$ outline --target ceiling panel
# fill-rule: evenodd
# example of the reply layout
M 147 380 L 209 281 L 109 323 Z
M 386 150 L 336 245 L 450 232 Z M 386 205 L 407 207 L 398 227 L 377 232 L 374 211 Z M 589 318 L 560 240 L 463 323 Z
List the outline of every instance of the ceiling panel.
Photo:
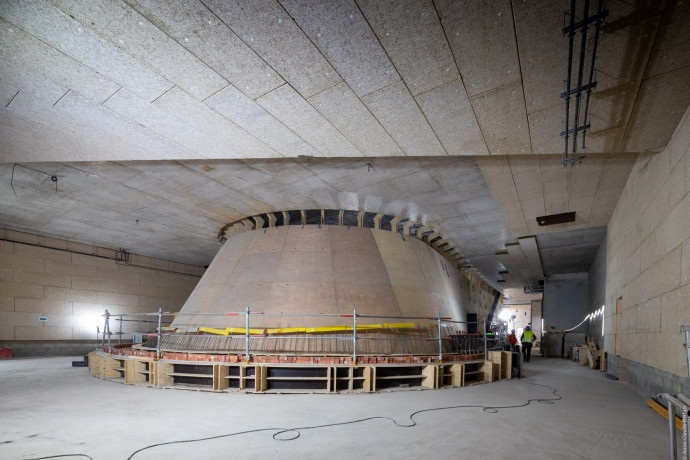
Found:
M 229 83 L 208 66 L 133 9 L 123 4 L 106 0 L 91 0 L 87 2 L 72 0 L 51 0 L 61 10 L 79 22 L 82 28 L 89 26 L 116 46 L 153 69 L 165 78 L 179 86 L 198 99 L 204 99 L 226 86 Z
M 130 55 L 55 7 L 41 1 L 28 1 L 21 4 L 14 2 L 0 2 L 0 16 L 15 25 L 70 57 L 134 92 L 146 100 L 153 100 L 171 88 L 173 84 Z
M 283 7 L 290 13 L 297 23 L 343 78 L 357 96 L 361 97 L 398 81 L 400 77 L 360 10 L 354 2 L 345 0 L 336 0 L 325 2 L 307 2 L 296 0 L 280 0 Z
M 0 58 L 4 63 L 0 72 L 3 80 L 27 84 L 25 80 L 45 80 L 52 81 L 65 88 L 70 88 L 88 99 L 101 103 L 121 87 L 90 68 L 69 57 L 23 31 L 0 19 Z M 9 105 L 9 99 L 3 106 Z
M 557 233 L 544 234 L 536 236 L 544 274 L 548 276 L 558 274 L 587 272 L 593 261 L 602 242 L 606 236 L 606 227 L 597 227 Z
M 204 155 L 208 158 L 223 158 L 230 154 L 234 157 L 241 158 L 262 158 L 281 157 L 283 156 L 221 115 L 203 103 L 195 101 L 192 97 L 180 89 L 176 87 L 156 100 L 153 105 L 163 110 L 175 118 L 187 124 L 200 133 L 217 147 L 213 151 L 218 151 L 218 155 L 211 155 L 209 151 Z
M 449 155 L 475 155 L 488 154 L 481 130 L 480 130 L 462 81 L 458 80 L 416 96 L 416 100 L 433 129 Z
M 521 83 L 515 82 L 475 96 L 470 99 L 489 151 L 492 154 L 528 154 L 532 151 Z
M 311 156 L 319 156 L 318 152 L 259 105 L 233 86 L 228 87 L 209 98 L 205 103 L 218 112 L 286 157 L 295 157 L 300 155 Z
M 445 155 L 446 153 L 405 85 L 401 82 L 389 86 L 366 96 L 361 98 L 374 115 L 407 155 L 412 156 Z
M 212 12 L 200 1 L 190 0 L 182 2 L 170 2 L 154 0 L 125 0 L 125 2 L 135 9 L 149 21 L 165 32 L 178 43 L 251 98 L 255 99 L 283 84 L 284 80 Z
M 361 156 L 363 155 L 335 128 L 315 109 L 290 86 L 285 85 L 261 97 L 257 101 L 260 105 L 313 147 L 316 151 L 321 152 L 326 156 L 340 157 Z
M 358 4 L 397 69 L 402 76 L 409 90 L 414 96 L 458 79 L 459 73 L 432 1 L 428 0 L 419 1 L 411 0 L 396 1 L 386 0 L 359 0 Z
M 520 69 L 511 10 L 510 0 L 502 0 L 487 2 L 465 2 L 449 0 L 442 0 L 435 3 L 453 53 L 457 62 L 469 95 L 473 96 L 512 82 L 520 80 Z
M 207 0 L 203 2 L 236 34 L 286 80 L 294 89 L 307 98 L 341 82 L 341 78 L 325 58 L 291 18 L 281 5 L 274 1 L 269 0 L 246 2 L 239 0 Z
M 317 110 L 363 154 L 367 156 L 386 156 L 403 155 L 402 151 L 367 108 L 345 83 L 341 83 L 318 94 L 309 99 L 309 103 Z

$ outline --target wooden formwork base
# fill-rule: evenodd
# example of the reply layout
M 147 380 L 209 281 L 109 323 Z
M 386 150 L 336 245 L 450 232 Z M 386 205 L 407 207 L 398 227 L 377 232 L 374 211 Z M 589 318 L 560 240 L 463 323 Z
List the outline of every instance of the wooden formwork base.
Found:
M 161 388 L 191 387 L 203 390 L 222 392 L 247 392 L 262 393 L 267 392 L 284 393 L 289 392 L 332 393 L 346 391 L 374 392 L 392 388 L 419 387 L 433 389 L 448 387 L 460 387 L 476 383 L 487 383 L 493 380 L 493 362 L 484 360 L 439 364 L 434 363 L 345 365 L 258 363 L 246 364 L 163 360 L 159 361 L 135 356 L 110 356 L 102 352 L 91 352 L 89 356 L 89 366 L 91 374 L 103 379 L 120 379 L 127 384 L 148 385 Z

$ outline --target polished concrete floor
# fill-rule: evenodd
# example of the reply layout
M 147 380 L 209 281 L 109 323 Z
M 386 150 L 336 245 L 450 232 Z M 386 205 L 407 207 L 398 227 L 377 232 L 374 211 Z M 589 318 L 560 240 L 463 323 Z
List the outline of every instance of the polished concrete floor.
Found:
M 525 378 L 461 388 L 417 391 L 411 390 L 371 394 L 241 394 L 180 390 L 166 390 L 120 384 L 91 377 L 86 368 L 71 368 L 71 357 L 0 360 L 0 459 L 24 459 L 78 453 L 97 459 L 126 459 L 140 449 L 153 444 L 196 439 L 259 429 L 267 430 L 202 441 L 173 444 L 146 449 L 133 456 L 136 460 L 165 458 L 204 459 L 254 458 L 347 459 L 422 458 L 599 459 L 664 458 L 668 457 L 668 422 L 647 406 L 642 398 L 624 385 L 606 378 L 604 373 L 584 368 L 569 360 L 537 358 L 524 366 Z M 341 424 L 336 426 L 299 429 L 299 438 L 289 441 L 273 440 L 273 435 L 281 428 L 309 427 L 326 424 Z M 478 406 L 521 406 L 496 411 L 473 407 L 420 412 L 412 417 L 416 425 L 410 428 L 412 412 L 461 405 Z M 562 400 L 537 402 L 555 397 L 553 390 L 539 385 L 554 387 Z M 275 437 L 288 438 L 296 436 L 296 432 L 286 432 Z M 354 423 L 342 423 L 370 417 L 382 417 Z

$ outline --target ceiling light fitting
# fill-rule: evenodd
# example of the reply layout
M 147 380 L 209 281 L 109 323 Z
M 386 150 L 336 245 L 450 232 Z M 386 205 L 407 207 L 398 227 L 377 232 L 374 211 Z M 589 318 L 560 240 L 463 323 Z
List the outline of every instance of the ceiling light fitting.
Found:
M 584 0 L 583 20 L 575 23 L 577 0 L 571 0 L 571 4 L 569 25 L 565 27 L 565 18 L 568 13 L 564 13 L 564 26 L 562 32 L 569 37 L 568 66 L 567 78 L 565 84 L 565 91 L 560 95 L 566 101 L 565 116 L 565 129 L 560 133 L 564 140 L 564 151 L 561 163 L 564 167 L 584 162 L 585 156 L 584 152 L 578 155 L 577 148 L 577 142 L 578 132 L 582 132 L 582 149 L 585 148 L 586 131 L 591 127 L 588 121 L 589 102 L 591 91 L 596 85 L 594 78 L 594 68 L 600 28 L 609 11 L 604 9 L 603 0 L 599 0 L 597 13 L 590 17 L 590 0 Z M 589 68 L 589 79 L 587 84 L 582 85 L 585 63 L 585 56 L 588 27 L 594 22 L 595 30 L 591 61 Z M 577 71 L 577 82 L 575 87 L 571 87 L 573 66 L 573 51 L 575 39 L 575 35 L 578 29 L 581 33 L 581 38 Z M 582 92 L 586 92 L 583 120 L 580 124 L 580 106 Z M 572 128 L 570 128 L 571 121 L 570 104 L 571 95 L 575 97 L 574 113 L 572 117 Z M 568 145 L 572 134 L 572 146 Z

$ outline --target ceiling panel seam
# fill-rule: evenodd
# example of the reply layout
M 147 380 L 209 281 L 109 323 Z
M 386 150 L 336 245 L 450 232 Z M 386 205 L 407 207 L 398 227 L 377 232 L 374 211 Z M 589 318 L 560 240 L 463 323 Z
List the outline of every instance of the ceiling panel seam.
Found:
M 426 115 L 419 105 L 415 95 L 414 97 L 408 85 L 402 75 L 402 74 L 389 54 L 387 50 L 381 41 L 378 35 L 359 5 L 356 0 L 354 2 L 368 26 L 373 33 L 375 37 L 394 69 L 401 78 L 399 81 L 390 84 L 375 91 L 370 94 L 384 89 L 400 82 L 404 83 L 403 84 L 414 101 L 416 106 L 434 135 L 434 136 L 443 150 L 446 156 L 449 156 L 447 151 L 437 134 L 429 122 Z M 410 156 L 405 151 L 401 146 L 401 149 L 406 156 Z M 395 140 L 394 136 L 386 130 L 390 137 Z M 438 20 L 438 13 L 437 18 Z
M 523 105 L 525 113 L 525 118 L 527 125 L 527 133 L 529 140 L 529 147 L 530 153 L 534 152 L 533 148 L 532 139 L 530 124 L 529 114 L 527 112 L 527 104 L 525 94 L 524 85 L 524 81 L 522 73 L 522 68 L 520 56 L 520 47 L 519 43 L 517 39 L 517 29 L 516 27 L 512 1 L 510 1 L 511 15 L 513 23 L 513 36 L 518 56 L 518 70 L 520 77 L 520 86 L 522 94 Z
M 216 94 L 231 85 L 235 85 L 235 82 L 229 81 L 219 70 L 214 68 L 211 64 L 207 62 L 183 44 L 170 35 L 164 30 L 154 24 L 144 13 L 140 11 L 127 0 L 123 0 L 131 8 L 138 13 L 172 40 L 177 43 L 197 59 L 202 62 L 217 74 L 223 78 L 229 84 L 203 99 L 202 102 Z M 201 0 L 198 2 L 222 24 L 236 36 L 240 40 L 241 40 L 250 51 L 278 76 L 285 81 L 282 75 L 278 72 L 261 56 L 257 53 L 238 35 L 211 9 Z M 271 91 L 272 89 L 254 98 L 256 99 Z M 242 91 L 240 88 L 241 85 L 237 85 L 238 90 Z
M 463 78 L 462 72 L 458 63 L 457 58 L 448 38 L 447 32 L 439 15 L 438 9 L 434 1 L 432 0 L 432 4 L 448 47 L 456 68 L 458 72 L 459 78 L 438 87 L 442 87 L 459 80 L 462 85 L 469 102 L 470 107 L 472 111 L 472 115 L 478 128 L 487 152 L 490 154 L 484 133 L 476 115 L 476 112 L 472 103 L 472 100 L 469 95 Z M 419 96 L 424 93 L 417 94 Z M 431 91 L 431 89 L 425 92 Z M 447 149 L 446 154 L 448 155 Z
M 292 89 L 299 98 L 301 98 L 307 104 L 330 126 L 335 130 L 357 151 L 364 157 L 365 155 L 354 145 L 350 139 L 345 136 L 325 117 L 305 98 L 288 82 L 287 82 L 265 94 L 262 98 L 286 86 Z M 327 153 L 323 152 L 310 142 L 288 126 L 277 116 L 273 114 L 270 110 L 260 103 L 258 99 L 257 99 L 256 103 L 261 107 L 269 114 L 277 120 L 283 125 L 315 150 L 315 151 L 320 153 L 322 157 L 328 157 L 333 158 L 339 156 L 328 155 Z M 337 84 L 343 83 L 341 82 Z
M 332 64 L 331 66 L 334 73 L 340 77 L 341 81 L 334 84 L 314 94 L 309 96 L 308 98 L 303 96 L 304 100 L 311 106 L 313 107 L 315 111 L 321 115 L 324 119 L 330 125 L 348 141 L 357 150 L 364 156 L 369 156 L 362 152 L 358 148 L 351 139 L 342 132 L 320 111 L 310 103 L 309 99 L 310 99 L 341 84 L 345 84 L 354 94 L 354 91 L 349 85 L 345 79 Z M 321 49 L 316 45 L 311 38 L 303 29 L 291 14 L 287 10 L 282 3 L 278 0 L 280 6 L 286 14 L 293 22 L 295 25 L 306 38 L 314 47 L 324 59 L 330 66 L 330 62 L 327 56 L 325 56 Z M 362 103 L 371 114 L 380 126 L 383 127 L 377 118 L 373 114 L 366 105 L 367 104 Z M 293 86 L 293 88 L 299 95 L 299 92 Z M 368 21 L 367 24 L 369 26 Z M 265 93 L 267 94 L 271 92 Z

